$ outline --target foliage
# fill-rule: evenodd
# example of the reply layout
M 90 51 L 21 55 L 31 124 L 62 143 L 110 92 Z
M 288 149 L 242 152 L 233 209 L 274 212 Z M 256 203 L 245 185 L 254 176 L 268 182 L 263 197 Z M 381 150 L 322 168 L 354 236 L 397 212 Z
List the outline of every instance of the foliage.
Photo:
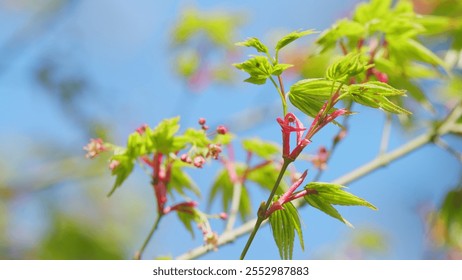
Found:
M 283 76 L 295 65 L 281 62 L 281 52 L 288 45 L 303 37 L 318 33 L 311 29 L 294 31 L 284 36 L 271 48 L 254 36 L 235 45 L 250 48 L 258 53 L 233 66 L 248 75 L 245 82 L 263 86 L 269 80 L 279 96 L 283 114 L 277 121 L 281 128 L 282 146 L 256 138 L 242 140 L 242 148 L 247 156 L 244 162 L 237 160 L 234 151 L 234 140 L 226 127 L 220 126 L 210 135 L 204 119 L 199 120 L 202 129 L 189 128 L 180 134 L 179 117 L 163 120 L 154 128 L 143 126 L 129 136 L 125 147 L 119 147 L 96 138 L 86 147 L 89 158 L 109 150 L 113 152 L 110 162 L 110 169 L 116 178 L 111 194 L 127 179 L 137 163 L 146 169 L 155 193 L 157 205 L 157 217 L 154 227 L 139 253 L 139 258 L 163 216 L 176 210 L 178 218 L 189 232 L 194 236 L 193 223 L 197 224 L 203 235 L 208 250 L 218 248 L 221 238 L 211 227 L 209 221 L 211 217 L 229 218 L 224 234 L 233 228 L 237 215 L 244 221 L 248 220 L 253 212 L 250 188 L 255 185 L 270 193 L 266 201 L 261 204 L 257 211 L 255 224 L 241 255 L 241 260 L 245 257 L 260 227 L 268 219 L 281 259 L 292 259 L 295 235 L 297 235 L 303 250 L 304 244 L 301 223 L 297 208 L 303 202 L 346 224 L 352 226 L 333 206 L 362 206 L 376 210 L 373 204 L 346 191 L 344 185 L 314 180 L 298 190 L 307 176 L 307 170 L 301 174 L 289 171 L 289 166 L 299 158 L 314 136 L 330 123 L 340 126 L 340 131 L 333 141 L 331 150 L 321 149 L 318 156 L 318 166 L 326 165 L 335 147 L 342 138 L 347 128 L 338 121 L 339 116 L 344 118 L 344 125 L 352 113 L 351 108 L 356 104 L 383 111 L 388 114 L 407 116 L 413 114 L 406 108 L 404 101 L 407 93 L 425 108 L 432 109 L 431 104 L 419 86 L 419 80 L 452 73 L 444 61 L 421 42 L 421 36 L 443 32 L 450 28 L 459 29 L 458 23 L 451 25 L 448 18 L 441 16 L 423 16 L 416 13 L 410 1 L 372 1 L 358 5 L 351 19 L 344 18 L 320 34 L 316 42 L 320 56 L 329 52 L 333 58 L 326 60 L 325 73 L 296 80 L 286 93 Z M 231 48 L 229 37 L 237 23 L 233 17 L 206 17 L 190 9 L 174 29 L 174 44 L 184 44 L 200 32 L 214 45 Z M 210 160 L 215 160 L 222 165 L 214 179 L 208 197 L 209 207 L 216 200 L 220 201 L 222 213 L 215 215 L 206 214 L 199 210 L 197 201 L 188 196 L 190 192 L 200 197 L 199 189 L 185 170 L 190 167 L 201 168 Z M 197 55 L 191 52 L 192 57 L 180 57 L 179 71 L 188 79 L 197 73 L 200 62 Z M 173 200 L 177 195 L 184 197 L 184 202 L 168 205 L 167 192 Z M 306 116 L 298 118 L 288 105 L 287 100 Z M 450 215 L 443 212 L 443 219 L 446 223 Z M 302 121 L 307 117 L 313 120 L 307 125 Z M 342 55 L 333 55 L 338 46 Z M 226 147 L 228 154 L 221 153 Z M 292 134 L 297 138 L 291 141 Z

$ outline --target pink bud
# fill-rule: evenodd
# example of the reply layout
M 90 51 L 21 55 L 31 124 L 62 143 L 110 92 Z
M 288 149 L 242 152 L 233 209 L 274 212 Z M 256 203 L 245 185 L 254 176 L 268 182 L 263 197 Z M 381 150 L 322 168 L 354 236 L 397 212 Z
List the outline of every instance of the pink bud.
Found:
M 199 118 L 198 122 L 200 126 L 201 124 L 201 126 L 205 125 L 206 121 L 205 118 Z
M 147 124 L 143 124 L 143 125 L 136 129 L 136 133 L 137 131 L 140 135 L 144 134 L 144 133 L 148 127 L 148 126 Z
M 95 139 L 91 139 L 89 143 L 85 146 L 82 148 L 87 151 L 87 154 L 84 156 L 87 158 L 93 158 L 100 154 L 102 152 L 106 150 L 106 147 L 105 147 L 102 139 L 99 138 Z
M 180 156 L 180 160 L 184 162 L 186 162 L 188 157 L 188 155 L 187 154 L 183 154 Z
M 111 160 L 109 164 L 109 168 L 111 171 L 115 171 L 113 170 L 116 169 L 120 164 L 121 163 L 117 160 Z
M 197 168 L 202 168 L 202 167 L 205 162 L 205 160 L 203 156 L 196 156 L 193 161 L 194 166 L 199 167 Z
M 218 159 L 219 156 L 222 151 L 221 146 L 218 144 L 210 144 L 208 147 L 209 151 L 208 149 L 207 157 L 209 157 L 209 156 L 214 159 Z
M 204 124 L 203 126 L 202 124 L 202 128 L 205 132 L 206 131 L 209 129 L 209 126 Z
M 227 213 L 223 212 L 219 214 L 220 219 L 225 220 L 229 217 L 228 216 Z
M 228 130 L 225 126 L 221 125 L 219 126 L 218 126 L 216 130 L 218 134 L 222 134 L 223 135 L 227 133 L 228 131 Z

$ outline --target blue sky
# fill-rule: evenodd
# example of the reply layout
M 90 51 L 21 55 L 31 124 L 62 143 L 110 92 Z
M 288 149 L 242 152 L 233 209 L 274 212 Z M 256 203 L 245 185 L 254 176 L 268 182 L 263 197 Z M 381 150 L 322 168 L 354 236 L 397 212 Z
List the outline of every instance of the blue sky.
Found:
M 67 116 L 67 112 L 37 84 L 32 74 L 40 61 L 52 57 L 72 73 L 80 73 L 90 81 L 86 94 L 78 104 L 93 117 L 109 124 L 115 131 L 116 141 L 123 145 L 125 137 L 141 124 L 147 123 L 153 126 L 162 119 L 178 115 L 186 116 L 182 121 L 183 128 L 194 124 L 199 117 L 205 117 L 214 123 L 225 122 L 241 111 L 277 101 L 277 97 L 270 85 L 259 88 L 253 85 L 242 83 L 232 86 L 211 85 L 199 94 L 191 93 L 173 72 L 172 59 L 174 55 L 170 48 L 171 27 L 184 7 L 194 6 L 201 10 L 219 9 L 246 14 L 247 22 L 239 31 L 237 41 L 252 36 L 269 40 L 271 32 L 313 28 L 319 30 L 326 28 L 336 19 L 349 15 L 357 1 L 226 1 L 94 1 L 73 1 L 53 22 L 11 48 L 0 48 L 0 94 L 3 98 L 0 104 L 0 151 L 8 158 L 18 161 L 25 158 L 24 153 L 33 140 L 58 142 L 83 159 L 82 147 L 88 139 Z M 423 202 L 439 203 L 446 190 L 454 186 L 460 175 L 456 160 L 450 155 L 434 147 L 429 146 L 386 167 L 349 186 L 351 191 L 375 204 L 380 211 L 358 208 L 351 209 L 343 207 L 341 211 L 358 229 L 371 228 L 383 232 L 390 246 L 389 251 L 377 257 L 397 259 L 419 259 L 425 256 L 424 228 L 417 210 Z M 361 107 L 351 121 L 351 129 L 323 180 L 332 180 L 372 159 L 377 154 L 384 114 Z M 324 257 L 326 252 L 340 248 L 354 235 L 354 230 L 312 209 L 302 209 L 301 214 L 304 224 L 306 249 L 303 253 L 296 245 L 294 257 L 300 259 Z M 189 237 L 173 218 L 163 222 L 153 241 L 164 246 L 149 246 L 149 253 L 179 255 L 191 246 Z M 23 1 L 26 8 L 15 8 L 13 4 L 0 4 L 0 46 L 5 45 L 30 19 L 37 8 L 27 6 L 28 1 Z M 249 258 L 262 259 L 279 257 L 268 228 L 261 229 L 248 255 Z M 241 131 L 240 137 L 258 137 L 276 142 L 280 141 L 279 128 L 273 118 L 250 130 Z M 223 247 L 218 252 L 209 254 L 205 258 L 232 259 L 238 256 L 246 238 L 241 238 L 233 244 Z M 396 147 L 413 137 L 394 126 L 389 148 Z M 335 130 L 330 128 L 313 142 L 312 152 L 322 143 L 328 143 Z M 210 183 L 211 171 L 208 175 L 197 176 L 198 185 Z M 265 198 L 263 193 L 254 192 L 255 205 Z M 148 188 L 142 194 L 150 197 L 152 191 Z M 148 222 L 142 228 L 146 233 L 150 226 Z M 185 240 L 184 244 L 178 246 L 178 240 Z M 199 245 L 201 241 L 198 237 L 194 244 Z M 146 213 L 146 220 L 154 216 Z M 172 236 L 172 229 L 178 235 Z M 177 104 L 187 104 L 186 108 Z

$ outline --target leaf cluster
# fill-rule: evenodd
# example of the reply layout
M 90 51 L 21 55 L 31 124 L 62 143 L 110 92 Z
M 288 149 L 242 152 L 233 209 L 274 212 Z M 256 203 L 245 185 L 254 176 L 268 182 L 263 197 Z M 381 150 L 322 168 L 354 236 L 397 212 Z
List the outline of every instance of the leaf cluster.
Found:
M 362 3 L 358 5 L 351 19 L 342 19 L 337 22 L 329 29 L 322 33 L 317 41 L 322 51 L 330 50 L 339 43 L 344 44 L 348 50 L 360 49 L 360 51 L 367 51 L 374 54 L 373 60 L 374 66 L 378 70 L 387 74 L 390 85 L 399 88 L 406 88 L 412 98 L 427 108 L 432 108 L 424 93 L 415 80 L 425 78 L 432 78 L 439 75 L 438 66 L 448 72 L 449 71 L 443 60 L 436 55 L 429 49 L 419 42 L 419 36 L 451 31 L 462 27 L 461 21 L 442 16 L 431 16 L 415 14 L 412 2 L 405 0 L 400 0 L 393 6 L 393 0 L 373 0 L 367 3 Z M 397 102 L 402 103 L 401 99 L 394 98 Z
M 244 81 L 251 83 L 260 85 L 261 84 L 265 84 L 267 79 L 272 77 L 281 75 L 284 71 L 293 66 L 290 64 L 283 64 L 278 62 L 279 51 L 299 38 L 315 33 L 315 30 L 306 30 L 302 31 L 295 31 L 288 34 L 279 40 L 274 48 L 275 56 L 272 57 L 267 46 L 261 42 L 258 38 L 252 37 L 242 42 L 236 43 L 236 45 L 254 48 L 258 52 L 264 54 L 252 56 L 247 60 L 241 63 L 233 64 L 236 68 L 245 72 L 251 76 Z
M 165 162 L 171 163 L 172 173 L 169 192 L 175 190 L 181 195 L 185 194 L 184 190 L 187 189 L 199 195 L 199 191 L 190 177 L 182 170 L 188 165 L 178 160 L 177 155 L 179 151 L 189 148 L 189 153 L 196 155 L 205 155 L 209 145 L 215 143 L 226 144 L 230 142 L 233 137 L 229 134 L 222 135 L 218 134 L 211 140 L 203 130 L 189 128 L 182 134 L 178 134 L 180 128 L 179 121 L 180 117 L 174 117 L 160 122 L 155 128 L 145 127 L 142 133 L 137 131 L 129 135 L 126 147 L 115 147 L 114 154 L 111 158 L 111 161 L 117 161 L 118 165 L 112 171 L 112 175 L 117 177 L 110 193 L 111 194 L 126 180 L 133 170 L 135 163 L 143 157 L 150 159 L 156 153 L 161 154 L 169 159 Z

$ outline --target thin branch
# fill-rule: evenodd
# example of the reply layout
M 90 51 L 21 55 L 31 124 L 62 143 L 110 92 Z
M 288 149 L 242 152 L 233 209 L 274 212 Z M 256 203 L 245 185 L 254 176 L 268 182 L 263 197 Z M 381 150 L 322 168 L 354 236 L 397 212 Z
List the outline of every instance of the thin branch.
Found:
M 227 231 L 231 231 L 233 228 L 236 221 L 240 203 L 241 199 L 242 187 L 242 183 L 239 181 L 233 184 L 233 192 L 232 196 L 231 207 L 227 223 L 226 222 L 225 232 Z
M 134 258 L 136 260 L 140 260 L 142 257 L 142 255 L 153 235 L 155 231 L 156 231 L 160 221 L 163 216 L 164 215 L 158 215 L 156 219 L 152 228 L 151 229 L 140 250 L 135 253 Z
M 456 150 L 452 147 L 445 141 L 439 137 L 437 137 L 434 141 L 435 144 L 442 149 L 448 152 L 452 155 L 456 157 L 458 160 L 462 162 L 462 153 Z
M 426 133 L 417 137 L 391 152 L 381 155 L 375 159 L 356 169 L 346 175 L 334 180 L 332 183 L 344 185 L 357 180 L 374 171 L 395 161 L 429 143 L 432 143 L 436 137 L 445 135 L 451 131 L 459 118 L 462 116 L 462 106 L 460 102 L 449 115 L 437 126 Z M 218 247 L 233 242 L 239 237 L 249 233 L 253 229 L 258 219 L 256 218 L 247 222 L 231 231 L 226 232 L 219 237 L 217 245 Z M 177 257 L 177 259 L 194 259 L 205 254 L 212 249 L 207 246 L 201 246 L 187 252 L 184 254 Z M 294 201 L 294 206 L 299 207 L 302 203 L 296 203 L 300 201 Z M 261 225 L 265 224 L 267 221 L 263 221 Z
M 392 119 L 392 115 L 389 113 L 386 114 L 386 119 L 383 127 L 382 136 L 379 151 L 379 155 L 381 155 L 383 154 L 387 151 L 391 134 Z
M 288 160 L 289 159 L 284 159 L 284 161 L 280 171 L 278 177 L 268 198 L 265 204 L 262 203 L 259 210 L 258 211 L 258 216 L 255 222 L 255 225 L 242 252 L 240 258 L 242 261 L 245 257 L 247 252 L 251 245 L 256 234 L 257 233 L 259 228 L 266 218 L 260 213 L 266 214 L 267 211 L 280 184 L 286 170 L 289 165 L 292 161 Z

